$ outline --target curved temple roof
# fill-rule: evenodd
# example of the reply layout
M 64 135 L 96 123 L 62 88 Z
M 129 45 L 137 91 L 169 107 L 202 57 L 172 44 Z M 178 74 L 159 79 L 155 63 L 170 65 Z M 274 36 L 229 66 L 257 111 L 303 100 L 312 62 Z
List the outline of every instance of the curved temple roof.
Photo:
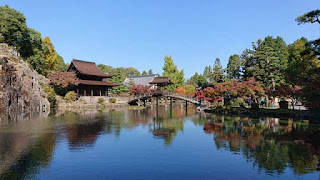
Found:
M 154 80 L 148 83 L 150 84 L 172 84 L 172 82 L 169 77 L 157 77 L 153 79 Z
M 80 60 L 73 59 L 69 67 L 68 72 L 72 65 L 77 69 L 77 71 L 81 74 L 95 76 L 103 77 L 108 78 L 110 78 L 114 76 L 111 74 L 107 74 L 103 73 L 98 69 L 97 65 L 93 62 L 84 61 Z

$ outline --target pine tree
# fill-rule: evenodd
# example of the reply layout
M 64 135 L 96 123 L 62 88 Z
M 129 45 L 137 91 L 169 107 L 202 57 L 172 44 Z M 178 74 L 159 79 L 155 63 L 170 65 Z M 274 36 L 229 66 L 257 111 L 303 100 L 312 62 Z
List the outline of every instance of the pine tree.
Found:
M 170 57 L 172 56 L 165 56 L 164 60 L 163 75 L 165 77 L 170 77 L 168 78 L 174 83 L 167 88 L 171 91 L 174 91 L 176 87 L 180 87 L 184 86 L 185 80 L 184 76 L 184 72 L 183 70 L 179 71 L 177 67 L 174 63 L 172 58 Z
M 153 73 L 152 69 L 149 69 L 148 74 L 149 75 L 153 75 Z
M 224 81 L 224 70 L 222 68 L 221 63 L 219 58 L 216 58 L 216 59 L 214 63 L 213 70 L 211 78 L 212 81 L 219 83 Z
M 147 73 L 148 72 L 144 71 L 142 73 L 143 76 L 147 75 Z
M 208 66 L 206 66 L 203 72 L 203 74 L 206 78 L 210 78 L 212 75 L 212 69 L 210 65 Z
M 252 76 L 253 78 L 254 62 L 255 64 L 253 57 L 253 51 L 249 49 L 245 49 L 242 54 L 241 57 L 241 65 L 242 77 L 241 79 L 245 81 L 249 80 Z
M 254 68 L 253 75 L 258 81 L 262 81 L 265 85 L 267 87 L 274 90 L 276 85 L 279 85 L 284 82 L 284 72 L 287 66 L 288 52 L 287 46 L 281 37 L 277 37 L 275 40 L 272 36 L 267 36 L 263 41 L 259 39 L 256 44 L 253 44 L 253 48 L 254 52 L 253 56 L 254 60 Z
M 240 74 L 241 60 L 239 55 L 235 54 L 231 56 L 230 56 L 227 66 L 227 78 L 230 79 L 240 79 Z

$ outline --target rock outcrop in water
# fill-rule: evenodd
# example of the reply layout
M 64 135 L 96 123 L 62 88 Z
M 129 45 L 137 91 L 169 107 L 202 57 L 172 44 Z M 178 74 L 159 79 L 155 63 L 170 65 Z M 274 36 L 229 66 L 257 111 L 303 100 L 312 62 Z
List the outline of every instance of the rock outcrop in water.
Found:
M 4 43 L 0 43 L 0 114 L 8 113 L 11 115 L 18 115 L 24 113 L 44 112 L 47 113 L 50 111 L 50 104 L 46 97 L 45 93 L 41 86 L 42 85 L 46 85 L 49 81 L 44 76 L 40 75 L 35 71 L 30 69 L 28 63 L 24 62 L 17 51 L 13 48 Z

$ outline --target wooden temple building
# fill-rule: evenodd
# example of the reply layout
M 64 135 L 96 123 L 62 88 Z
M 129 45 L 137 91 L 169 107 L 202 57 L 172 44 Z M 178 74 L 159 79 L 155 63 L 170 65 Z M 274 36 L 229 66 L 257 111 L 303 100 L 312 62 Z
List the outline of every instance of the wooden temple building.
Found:
M 148 83 L 151 84 L 155 84 L 158 90 L 163 90 L 165 86 L 167 86 L 173 84 L 169 77 L 156 77 L 150 82 Z
M 67 71 L 70 72 L 75 72 L 79 81 L 79 83 L 77 87 L 76 92 L 78 96 L 108 96 L 108 89 L 110 89 L 115 86 L 119 85 L 111 82 L 108 80 L 114 76 L 111 74 L 102 73 L 98 68 L 94 62 L 91 62 L 73 59 Z

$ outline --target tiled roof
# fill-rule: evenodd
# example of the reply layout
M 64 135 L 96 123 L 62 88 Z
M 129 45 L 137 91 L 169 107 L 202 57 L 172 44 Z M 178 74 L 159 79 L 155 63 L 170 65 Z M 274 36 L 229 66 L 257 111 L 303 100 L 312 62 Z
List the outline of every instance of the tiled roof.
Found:
M 98 68 L 94 62 L 91 62 L 79 60 L 73 59 L 71 63 L 69 69 L 73 63 L 73 65 L 81 74 L 88 75 L 103 77 L 110 78 L 114 75 L 102 73 Z
M 119 84 L 114 83 L 105 81 L 101 81 L 85 80 L 79 80 L 79 84 L 89 85 L 93 85 L 106 86 L 118 86 Z
M 123 85 L 128 87 L 130 82 L 130 78 L 131 79 L 133 80 L 135 85 L 148 85 L 148 86 L 150 85 L 149 82 L 153 81 L 154 78 L 160 76 L 157 74 L 153 74 L 155 75 L 149 75 L 139 76 L 131 77 L 127 77 L 123 83 Z
M 157 77 L 153 79 L 154 80 L 148 83 L 152 84 L 172 84 L 172 82 L 169 77 Z

